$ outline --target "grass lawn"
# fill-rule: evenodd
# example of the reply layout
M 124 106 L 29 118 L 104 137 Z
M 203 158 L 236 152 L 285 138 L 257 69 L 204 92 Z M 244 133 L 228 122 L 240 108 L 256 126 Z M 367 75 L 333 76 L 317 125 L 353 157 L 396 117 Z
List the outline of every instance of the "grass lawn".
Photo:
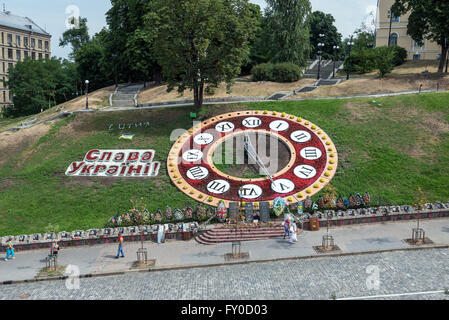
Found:
M 165 161 L 171 146 L 170 135 L 173 129 L 191 127 L 189 116 L 191 109 L 185 107 L 165 110 L 143 110 L 123 112 L 100 112 L 93 114 L 81 114 L 57 121 L 47 133 L 31 145 L 0 147 L 0 152 L 8 155 L 7 161 L 0 164 L 0 236 L 44 232 L 49 225 L 58 226 L 58 232 L 103 227 L 110 216 L 131 207 L 130 199 L 143 198 L 149 211 L 164 210 L 167 205 L 173 208 L 195 203 L 172 184 L 166 172 Z M 419 200 L 418 187 L 421 187 L 429 201 L 449 201 L 449 93 L 436 93 L 377 99 L 376 105 L 369 99 L 291 101 L 208 106 L 199 112 L 200 117 L 208 117 L 234 110 L 254 109 L 283 111 L 300 116 L 315 123 L 325 130 L 333 140 L 338 150 L 340 159 L 338 171 L 332 182 L 337 191 L 346 196 L 350 193 L 370 191 L 374 203 L 413 204 Z M 146 179 L 94 178 L 67 177 L 63 174 L 72 161 L 80 161 L 89 150 L 96 149 L 135 149 L 150 148 L 156 151 L 155 160 L 161 161 L 162 166 L 158 177 Z M 151 128 L 137 128 L 129 131 L 116 129 L 118 124 L 129 123 L 149 120 Z M 136 135 L 133 141 L 118 140 L 122 133 L 131 133 Z M 8 135 L 26 134 L 26 129 Z M 109 130 L 109 124 L 114 124 L 114 130 Z

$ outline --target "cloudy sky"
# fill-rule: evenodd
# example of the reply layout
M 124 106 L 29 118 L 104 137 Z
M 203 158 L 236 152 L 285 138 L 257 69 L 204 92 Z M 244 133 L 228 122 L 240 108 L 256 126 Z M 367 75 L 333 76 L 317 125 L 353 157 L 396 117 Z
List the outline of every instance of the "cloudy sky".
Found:
M 66 28 L 66 18 L 75 13 L 73 9 L 79 11 L 80 16 L 88 18 L 88 25 L 90 33 L 93 34 L 101 30 L 105 24 L 105 13 L 110 7 L 110 0 L 5 0 L 0 3 L 4 3 L 8 11 L 20 16 L 27 16 L 52 35 L 52 55 L 66 58 L 71 49 L 58 47 L 59 39 Z M 368 12 L 376 10 L 377 0 L 311 0 L 313 10 L 319 10 L 327 13 L 331 13 L 336 19 L 336 25 L 340 33 L 345 37 L 353 33 L 355 29 L 359 27 Z M 264 0 L 250 0 L 250 2 L 259 4 L 263 9 L 266 5 Z

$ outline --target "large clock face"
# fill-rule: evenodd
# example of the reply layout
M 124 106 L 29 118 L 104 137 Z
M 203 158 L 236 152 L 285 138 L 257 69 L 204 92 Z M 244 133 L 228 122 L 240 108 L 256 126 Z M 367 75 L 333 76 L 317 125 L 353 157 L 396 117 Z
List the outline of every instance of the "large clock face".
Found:
M 189 130 L 178 138 L 170 151 L 167 162 L 168 172 L 173 183 L 183 192 L 195 200 L 216 206 L 222 199 L 227 206 L 231 202 L 259 202 L 268 201 L 272 205 L 274 198 L 281 197 L 289 204 L 298 202 L 318 192 L 334 177 L 338 163 L 337 150 L 328 135 L 316 125 L 300 117 L 274 111 L 242 111 L 220 115 L 204 121 Z M 240 156 L 235 152 L 240 153 L 242 164 L 251 163 L 252 168 L 257 168 L 259 174 L 252 176 L 243 176 L 223 170 L 231 166 L 221 166 L 220 163 L 229 163 L 227 159 L 222 159 L 221 155 L 231 153 L 232 158 Z

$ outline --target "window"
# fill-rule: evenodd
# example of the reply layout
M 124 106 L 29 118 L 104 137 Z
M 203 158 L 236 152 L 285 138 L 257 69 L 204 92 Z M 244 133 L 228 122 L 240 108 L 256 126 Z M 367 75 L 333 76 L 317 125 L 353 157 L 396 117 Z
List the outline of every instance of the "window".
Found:
M 2 31 L 2 43 L 4 43 L 4 33 Z
M 49 54 L 45 54 L 45 59 L 49 59 Z
M 42 49 L 42 40 L 38 40 L 38 48 L 41 49 Z
M 5 56 L 5 52 L 3 47 L 2 49 L 2 57 L 4 60 Z
M 24 37 L 24 46 L 27 47 L 28 47 L 28 37 Z
M 32 60 L 36 60 L 36 53 L 34 52 L 32 52 Z
M 16 57 L 19 62 L 21 59 L 21 50 L 16 50 Z
M 397 33 L 393 33 L 392 35 L 391 33 L 390 40 L 390 44 L 388 45 L 393 46 L 399 45 L 398 44 L 398 35 Z
M 13 99 L 13 95 L 11 91 L 9 91 L 9 99 L 12 103 Z
M 45 50 L 49 50 L 49 42 L 47 41 L 45 41 Z
M 31 47 L 34 48 L 35 48 L 35 39 L 33 38 L 31 38 Z
M 7 40 L 8 44 L 12 44 L 12 34 L 8 34 L 7 36 Z
M 20 46 L 21 44 L 21 37 L 18 35 L 16 35 L 16 45 Z
M 42 59 L 43 55 L 42 57 L 42 53 L 39 53 L 38 57 L 39 55 L 39 59 Z
M 8 49 L 8 59 L 13 59 L 13 50 L 12 49 Z
M 419 54 L 414 54 L 413 56 L 413 60 L 420 60 L 421 59 L 421 55 Z
M 8 71 L 13 67 L 13 63 L 8 63 Z
M 28 51 L 24 51 L 24 59 L 28 58 L 29 56 L 29 55 Z
M 392 17 L 392 21 L 393 23 L 397 23 L 400 22 L 400 17 L 396 17 L 393 13 Z
M 2 68 L 4 74 L 5 72 L 5 63 L 3 61 L 3 70 Z
M 7 92 L 3 91 L 3 102 L 6 102 L 6 93 Z

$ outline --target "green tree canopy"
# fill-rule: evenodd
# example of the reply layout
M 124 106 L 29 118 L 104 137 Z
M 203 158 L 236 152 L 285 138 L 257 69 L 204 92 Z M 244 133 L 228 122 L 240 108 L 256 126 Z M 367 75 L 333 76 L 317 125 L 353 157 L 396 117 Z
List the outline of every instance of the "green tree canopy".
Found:
M 59 41 L 59 46 L 64 47 L 71 44 L 72 50 L 70 57 L 73 58 L 77 50 L 79 50 L 83 44 L 89 42 L 90 38 L 88 31 L 87 22 L 87 18 L 79 17 L 79 24 L 77 27 L 74 20 L 72 20 L 74 27 L 65 31 Z
M 396 0 L 392 8 L 392 12 L 397 16 L 410 12 L 410 16 L 408 22 L 407 33 L 418 43 L 423 44 L 424 39 L 432 40 L 442 47 L 438 72 L 443 72 L 445 62 L 449 46 L 449 1 L 445 0 Z
M 76 76 L 74 76 L 74 64 L 68 61 L 54 58 L 42 60 L 32 60 L 28 58 L 23 61 L 20 61 L 8 71 L 8 80 L 7 84 L 12 92 L 14 105 L 8 107 L 4 110 L 5 116 L 24 116 L 39 113 L 42 109 L 44 110 L 71 99 L 75 97 L 76 93 Z
M 173 90 L 176 86 L 179 93 L 189 89 L 193 90 L 196 108 L 202 107 L 205 84 L 209 87 L 216 87 L 223 81 L 227 83 L 229 90 L 234 78 L 240 73 L 240 67 L 249 53 L 249 43 L 254 37 L 256 22 L 247 0 L 191 0 L 187 1 L 171 0 L 154 0 L 150 2 L 151 11 L 146 17 L 146 30 L 151 34 L 153 43 L 153 53 L 162 69 L 165 78 L 168 84 L 168 90 Z
M 335 25 L 334 26 L 335 21 L 334 17 L 330 14 L 326 14 L 320 11 L 314 11 L 310 17 L 310 37 L 311 53 L 310 58 L 314 59 L 318 54 L 319 49 L 318 47 L 318 43 L 323 43 L 325 46 L 321 48 L 322 54 L 323 59 L 332 59 L 335 55 L 339 56 L 342 49 L 342 35 L 338 31 Z M 339 45 L 340 49 L 336 51 L 332 48 Z M 320 38 L 320 34 L 325 35 Z
M 270 49 L 271 62 L 275 63 L 280 62 L 290 62 L 302 67 L 306 65 L 310 50 L 310 34 L 309 19 L 311 12 L 311 5 L 309 0 L 267 0 L 267 7 L 265 13 L 271 31 L 269 40 L 266 44 Z

